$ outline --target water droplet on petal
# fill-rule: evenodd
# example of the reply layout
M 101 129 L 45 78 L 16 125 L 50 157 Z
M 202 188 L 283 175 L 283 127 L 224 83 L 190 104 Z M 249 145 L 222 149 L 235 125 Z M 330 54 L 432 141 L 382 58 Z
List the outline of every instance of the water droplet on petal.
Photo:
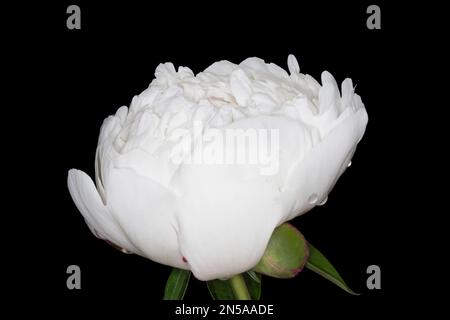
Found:
M 127 250 L 123 248 L 121 248 L 120 251 L 125 254 L 131 254 L 132 252 Z
M 324 205 L 327 201 L 328 200 L 328 196 L 327 196 L 317 205 L 321 206 Z
M 315 193 L 314 193 L 310 195 L 308 199 L 308 202 L 311 204 L 316 204 L 318 200 L 318 195 Z
M 352 164 L 352 162 L 350 161 L 347 166 L 348 167 L 350 167 Z

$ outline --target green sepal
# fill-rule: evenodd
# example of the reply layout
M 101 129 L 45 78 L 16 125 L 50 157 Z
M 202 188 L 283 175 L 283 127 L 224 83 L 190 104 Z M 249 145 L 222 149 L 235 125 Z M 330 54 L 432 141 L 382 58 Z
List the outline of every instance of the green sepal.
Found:
M 289 223 L 284 223 L 276 228 L 273 232 L 263 256 L 260 261 L 253 270 L 262 274 L 277 278 L 291 278 L 298 274 L 303 268 L 309 256 L 309 252 L 306 240 L 299 230 Z
M 337 271 L 329 261 L 322 253 L 309 243 L 308 242 L 309 252 L 309 258 L 306 264 L 306 268 L 320 275 L 333 283 L 342 289 L 349 293 L 353 295 L 360 295 L 350 289 L 342 278 Z

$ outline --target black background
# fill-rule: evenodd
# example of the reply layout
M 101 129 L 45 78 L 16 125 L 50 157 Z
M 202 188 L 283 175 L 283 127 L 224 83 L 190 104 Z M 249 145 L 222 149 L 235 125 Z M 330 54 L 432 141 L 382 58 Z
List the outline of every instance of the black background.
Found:
M 237 63 L 253 55 L 287 68 L 287 55 L 296 54 L 302 72 L 319 79 L 323 70 L 331 71 L 339 83 L 346 77 L 352 78 L 368 112 L 369 120 L 366 132 L 358 147 L 350 168 L 343 175 L 331 193 L 327 203 L 292 221 L 306 237 L 326 255 L 352 289 L 363 295 L 354 297 L 306 269 L 292 280 L 263 279 L 262 302 L 277 302 L 285 319 L 292 311 L 300 314 L 303 310 L 362 316 L 386 309 L 400 295 L 408 293 L 399 285 L 404 281 L 398 258 L 402 250 L 400 222 L 404 212 L 399 197 L 404 173 L 398 170 L 398 157 L 406 147 L 408 131 L 396 130 L 400 112 L 405 106 L 396 103 L 399 86 L 410 63 L 401 50 L 411 36 L 411 30 L 405 29 L 400 18 L 405 13 L 382 2 L 373 2 L 381 7 L 381 30 L 368 30 L 366 26 L 366 9 L 372 2 L 354 4 L 308 3 L 300 1 L 263 3 L 259 2 L 246 6 L 241 2 L 141 4 L 129 2 L 93 4 L 86 1 L 73 1 L 41 7 L 42 16 L 26 49 L 38 58 L 33 63 L 41 76 L 33 84 L 39 87 L 40 105 L 30 105 L 31 117 L 39 129 L 34 132 L 41 142 L 28 144 L 38 157 L 35 163 L 42 175 L 33 208 L 40 208 L 27 225 L 37 233 L 19 252 L 20 257 L 39 263 L 34 287 L 19 286 L 20 294 L 29 293 L 37 300 L 43 298 L 46 302 L 40 306 L 73 305 L 79 310 L 92 301 L 128 301 L 122 304 L 106 303 L 120 310 L 137 307 L 133 299 L 146 302 L 138 306 L 157 312 L 171 312 L 171 306 L 160 302 L 170 268 L 133 255 L 124 255 L 93 236 L 72 201 L 66 186 L 67 170 L 77 168 L 93 176 L 95 151 L 99 129 L 104 118 L 115 112 L 118 107 L 130 104 L 132 97 L 148 87 L 158 63 L 173 62 L 175 66 L 188 66 L 197 74 L 215 61 L 225 59 Z M 209 302 L 210 297 L 204 283 L 192 278 L 185 300 L 192 303 Z M 80 265 L 82 272 L 82 290 L 68 290 L 66 286 L 66 267 L 72 264 Z M 75 3 L 81 7 L 81 30 L 67 30 L 66 25 L 66 7 Z M 366 286 L 366 269 L 371 263 L 381 267 L 381 290 L 368 290 Z

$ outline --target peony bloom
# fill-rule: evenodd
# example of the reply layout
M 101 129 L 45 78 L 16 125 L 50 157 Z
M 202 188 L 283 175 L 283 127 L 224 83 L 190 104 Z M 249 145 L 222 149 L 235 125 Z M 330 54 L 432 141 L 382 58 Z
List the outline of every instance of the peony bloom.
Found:
M 344 79 L 340 92 L 334 77 L 326 71 L 322 73 L 320 85 L 313 77 L 301 73 L 296 59 L 291 54 L 288 58 L 289 74 L 277 65 L 255 58 L 250 58 L 237 65 L 227 61 L 217 62 L 195 76 L 189 68 L 179 67 L 177 71 L 171 63 L 160 64 L 149 87 L 133 99 L 129 108 L 124 106 L 105 120 L 101 128 L 95 160 L 95 183 L 84 172 L 73 169 L 68 172 L 68 187 L 74 202 L 95 235 L 127 251 L 166 265 L 191 270 L 198 279 L 205 280 L 229 277 L 253 268 L 261 258 L 274 228 L 324 202 L 337 180 L 349 165 L 357 144 L 364 134 L 368 118 L 360 97 L 355 93 L 351 79 Z M 205 145 L 214 145 L 213 159 L 223 159 L 229 147 L 223 140 L 210 138 L 253 129 L 269 142 L 273 163 L 258 161 L 228 161 L 218 162 L 196 161 L 194 155 L 209 152 Z M 234 146 L 244 145 L 250 148 L 250 142 L 241 141 Z

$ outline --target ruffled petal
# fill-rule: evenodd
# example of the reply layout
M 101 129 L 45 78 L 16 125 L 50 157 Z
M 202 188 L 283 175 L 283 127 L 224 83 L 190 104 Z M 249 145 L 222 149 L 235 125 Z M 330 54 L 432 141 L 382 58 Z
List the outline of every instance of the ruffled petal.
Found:
M 206 73 L 211 73 L 222 76 L 226 76 L 230 74 L 231 72 L 237 68 L 237 65 L 226 60 L 222 60 L 214 63 L 203 71 Z
M 231 73 L 230 78 L 230 87 L 236 101 L 239 105 L 243 106 L 247 106 L 252 90 L 251 81 L 242 69 L 237 69 Z

